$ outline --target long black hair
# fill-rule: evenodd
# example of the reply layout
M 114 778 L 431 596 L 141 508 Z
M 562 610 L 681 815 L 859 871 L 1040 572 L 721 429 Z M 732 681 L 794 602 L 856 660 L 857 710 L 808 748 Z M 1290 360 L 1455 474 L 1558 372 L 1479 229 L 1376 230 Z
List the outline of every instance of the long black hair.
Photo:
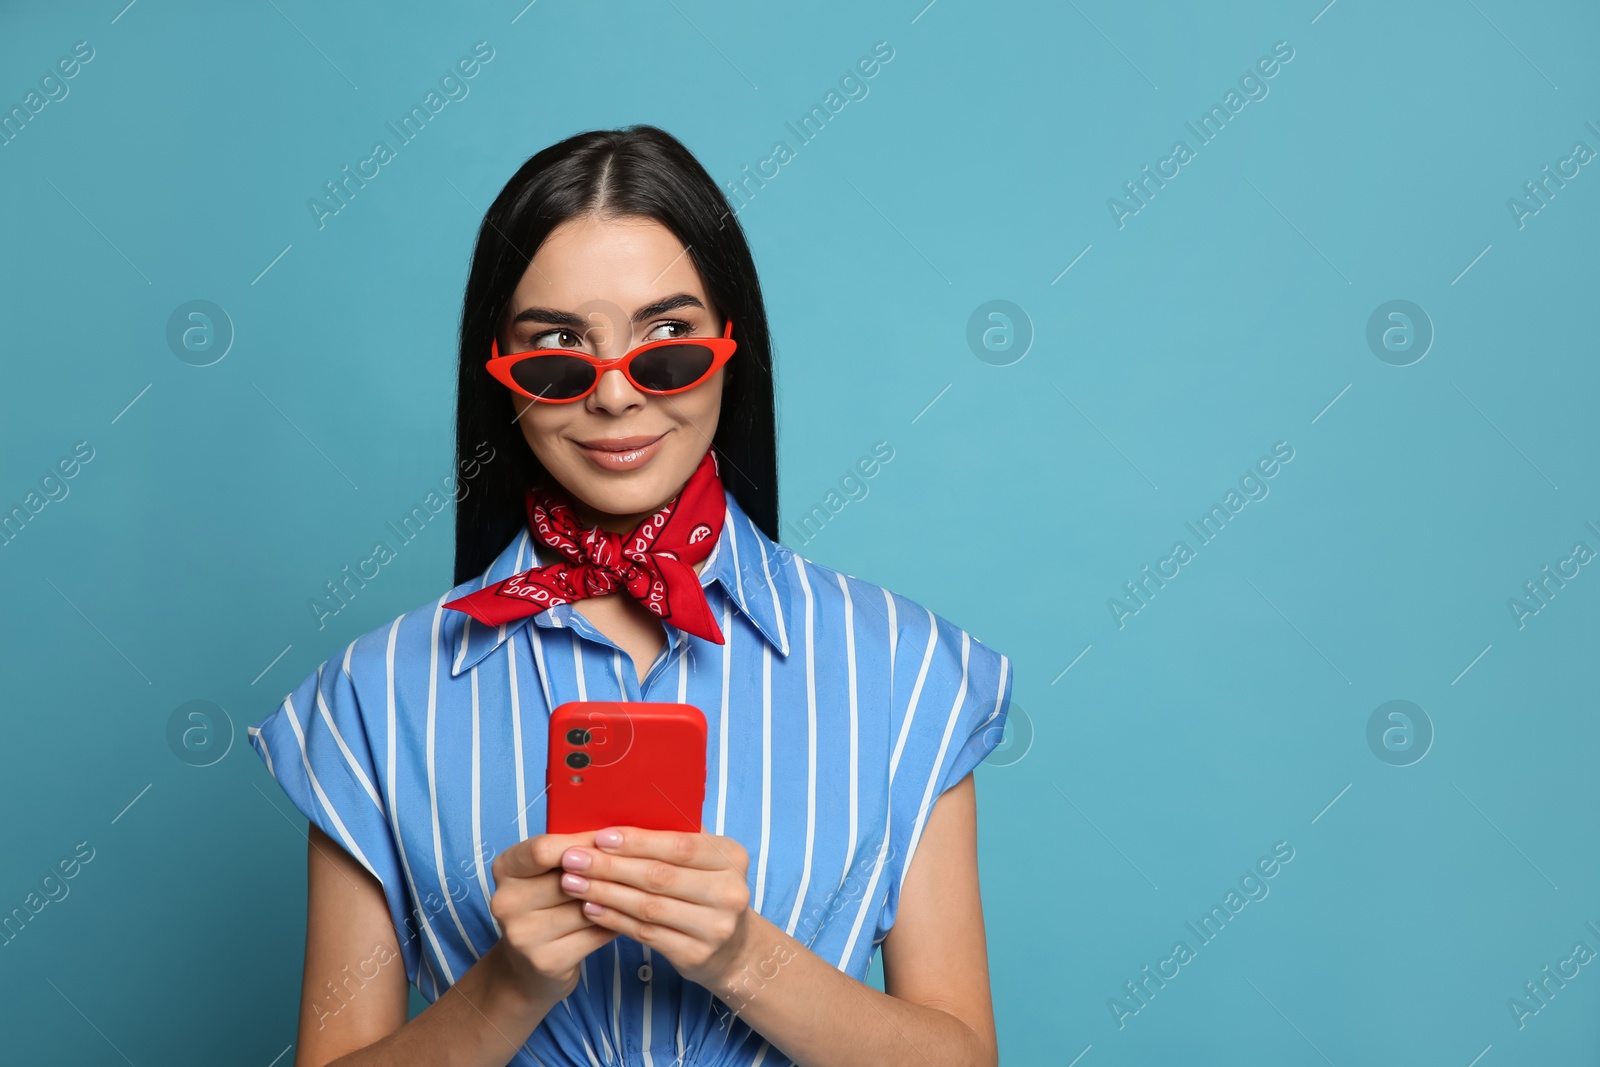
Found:
M 588 214 L 650 217 L 665 226 L 685 246 L 717 311 L 733 321 L 738 348 L 725 374 L 718 425 L 713 441 L 722 482 L 766 536 L 778 541 L 776 427 L 771 350 L 766 314 L 753 259 L 743 232 L 717 184 L 681 142 L 656 126 L 635 125 L 619 129 L 584 131 L 539 151 L 521 166 L 490 205 L 479 230 L 465 290 L 461 325 L 455 450 L 458 476 L 454 584 L 479 576 L 526 522 L 525 489 L 550 479 L 516 424 L 509 392 L 483 368 L 510 297 L 538 249 L 554 228 L 571 218 Z

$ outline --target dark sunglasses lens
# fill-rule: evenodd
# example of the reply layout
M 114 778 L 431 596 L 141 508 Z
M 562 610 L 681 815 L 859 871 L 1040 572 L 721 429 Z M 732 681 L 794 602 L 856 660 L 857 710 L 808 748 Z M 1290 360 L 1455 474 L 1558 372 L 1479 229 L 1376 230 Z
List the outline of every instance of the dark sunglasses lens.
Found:
M 690 386 L 706 376 L 713 363 L 714 355 L 711 349 L 702 345 L 686 343 L 661 346 L 642 354 L 631 363 L 632 376 L 639 385 L 651 391 L 664 392 Z
M 566 400 L 582 395 L 595 381 L 594 367 L 583 360 L 572 356 L 548 355 L 519 360 L 511 366 L 511 376 L 519 386 L 535 396 L 553 400 Z

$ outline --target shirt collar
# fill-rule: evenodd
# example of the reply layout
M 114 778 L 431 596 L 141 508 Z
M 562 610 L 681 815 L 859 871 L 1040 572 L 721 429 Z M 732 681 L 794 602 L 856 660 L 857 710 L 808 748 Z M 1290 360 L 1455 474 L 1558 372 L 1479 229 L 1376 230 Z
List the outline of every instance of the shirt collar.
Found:
M 719 536 L 698 577 L 703 590 L 717 582 L 728 601 L 754 625 L 778 654 L 789 655 L 788 623 L 792 616 L 789 562 L 793 551 L 767 537 L 738 504 L 732 493 L 725 488 L 725 517 Z M 570 603 L 496 627 L 485 626 L 461 611 L 447 611 L 441 625 L 446 647 L 456 646 L 451 672 L 454 677 L 474 667 L 529 623 L 547 628 L 565 626 L 574 609 Z M 541 558 L 528 531 L 524 526 L 477 580 L 452 590 L 440 603 L 505 579 L 541 563 L 550 563 L 553 552 L 546 547 Z

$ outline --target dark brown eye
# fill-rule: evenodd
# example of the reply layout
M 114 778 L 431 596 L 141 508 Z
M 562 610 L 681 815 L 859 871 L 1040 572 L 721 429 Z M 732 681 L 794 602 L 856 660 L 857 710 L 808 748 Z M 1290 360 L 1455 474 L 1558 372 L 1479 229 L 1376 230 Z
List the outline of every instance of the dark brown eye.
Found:
M 680 320 L 669 320 L 656 325 L 647 333 L 640 343 L 645 343 L 658 340 L 675 339 L 691 335 L 694 329 L 692 325 Z M 662 330 L 670 330 L 670 332 L 658 334 Z
M 530 341 L 528 350 L 551 348 L 574 350 L 579 349 L 583 341 L 573 330 L 561 328 L 542 332 L 533 336 Z

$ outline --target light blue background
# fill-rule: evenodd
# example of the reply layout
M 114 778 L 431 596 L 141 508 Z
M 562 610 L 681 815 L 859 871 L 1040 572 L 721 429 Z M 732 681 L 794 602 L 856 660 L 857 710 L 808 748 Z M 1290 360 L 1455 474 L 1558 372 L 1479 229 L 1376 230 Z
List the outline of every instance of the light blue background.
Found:
M 19 1062 L 268 1065 L 294 1038 L 304 919 L 304 827 L 242 736 L 317 662 L 451 585 L 452 522 L 443 514 L 320 632 L 306 602 L 449 473 L 457 314 L 479 213 L 527 155 L 581 129 L 651 121 L 679 136 L 721 182 L 786 140 L 798 153 L 741 211 L 770 305 L 780 388 L 781 497 L 786 520 L 818 503 L 879 439 L 895 458 L 799 552 L 918 599 L 1015 659 L 1013 734 L 979 776 L 983 888 L 1002 1061 L 1012 1064 L 1577 1064 L 1600 1056 L 1600 964 L 1589 964 L 1519 1029 L 1507 1001 L 1583 942 L 1600 952 L 1595 642 L 1600 569 L 1589 564 L 1520 629 L 1506 602 L 1580 540 L 1600 550 L 1594 322 L 1600 166 L 1589 164 L 1520 229 L 1506 203 L 1579 140 L 1600 151 L 1599 16 L 1591 5 L 1463 2 L 1180 5 L 936 3 L 773 5 L 707 3 L 237 4 L 114 1 L 7 11 L 0 26 L 0 103 L 9 109 L 80 39 L 96 56 L 0 155 L 6 347 L 0 506 L 14 507 L 80 439 L 96 456 L 0 555 L 6 690 L 0 912 L 14 908 L 79 840 L 96 856 L 0 954 L 6 1049 Z M 322 230 L 305 204 L 482 39 L 495 59 Z M 1295 455 L 1226 529 L 1120 629 L 1106 604 L 1281 440 Z M 1277 841 L 1296 850 L 1268 887 L 1121 1029 L 1107 1003 L 1176 942 Z M 1122 229 L 1106 202 L 1158 158 L 1280 40 L 1295 58 Z M 179 361 L 164 340 L 173 309 L 198 298 L 224 307 L 237 335 L 225 359 L 204 368 Z M 1392 298 L 1420 304 L 1437 334 L 1421 362 L 1392 367 L 1366 345 L 1367 317 Z M 237 733 L 224 759 L 194 768 L 168 749 L 167 721 L 186 700 L 220 704 Z M 1367 746 L 1368 717 L 1391 698 L 1419 704 L 1437 734 L 1420 762 L 1392 767 Z M 965 341 L 970 315 L 995 298 L 1020 305 L 1032 347 L 1007 367 L 978 358 Z M 787 129 L 882 39 L 895 55 L 810 145 Z

